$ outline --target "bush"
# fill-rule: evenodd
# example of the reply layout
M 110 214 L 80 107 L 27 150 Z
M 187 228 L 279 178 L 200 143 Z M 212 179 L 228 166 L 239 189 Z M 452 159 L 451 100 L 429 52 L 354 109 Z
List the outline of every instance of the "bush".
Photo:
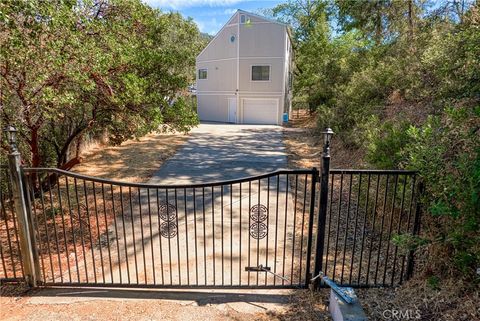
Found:
M 480 236 L 478 232 L 480 228 L 480 106 L 474 107 L 448 108 L 441 116 L 431 116 L 423 126 L 418 128 L 413 126 L 407 131 L 410 142 L 402 150 L 405 160 L 406 167 L 418 170 L 425 183 L 426 189 L 423 202 L 428 215 L 424 216 L 424 233 L 429 239 L 432 253 L 443 253 L 449 257 L 430 257 L 431 269 L 440 274 L 460 272 L 468 278 L 478 278 L 476 271 L 480 263 Z

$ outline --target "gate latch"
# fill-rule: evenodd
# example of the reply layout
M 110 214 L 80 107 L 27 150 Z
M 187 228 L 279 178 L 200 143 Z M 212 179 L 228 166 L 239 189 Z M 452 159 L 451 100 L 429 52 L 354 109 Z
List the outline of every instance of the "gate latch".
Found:
M 262 265 L 258 265 L 260 266 L 249 267 L 245 267 L 245 271 L 250 272 L 267 272 L 271 271 L 271 268 L 269 267 L 265 267 Z

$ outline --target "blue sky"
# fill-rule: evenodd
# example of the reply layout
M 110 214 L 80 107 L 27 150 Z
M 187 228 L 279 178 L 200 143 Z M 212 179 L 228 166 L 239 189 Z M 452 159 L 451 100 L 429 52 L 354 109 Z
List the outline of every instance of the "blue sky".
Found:
M 224 25 L 237 9 L 253 12 L 258 12 L 259 9 L 271 8 L 286 1 L 278 0 L 266 0 L 262 1 L 248 0 L 142 0 L 152 7 L 159 8 L 163 11 L 177 11 L 186 17 L 192 17 L 197 24 L 201 32 L 205 32 L 214 36 L 218 31 Z

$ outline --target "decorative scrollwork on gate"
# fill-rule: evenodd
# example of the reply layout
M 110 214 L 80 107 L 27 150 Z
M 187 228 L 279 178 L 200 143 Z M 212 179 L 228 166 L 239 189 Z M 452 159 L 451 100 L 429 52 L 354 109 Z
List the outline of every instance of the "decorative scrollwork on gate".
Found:
M 160 233 L 163 237 L 168 238 L 172 238 L 176 236 L 177 234 L 177 225 L 173 222 L 167 222 L 169 221 L 161 223 L 160 229 Z
M 258 204 L 253 206 L 252 206 L 250 210 L 250 214 L 251 220 L 258 223 L 266 220 L 268 216 L 268 211 L 267 207 L 262 204 Z
M 268 233 L 268 229 L 267 225 L 263 223 L 259 223 L 255 222 L 256 223 L 251 224 L 250 229 L 250 236 L 255 239 L 263 239 Z
M 250 219 L 252 220 L 252 224 L 250 226 L 250 236 L 255 239 L 261 239 L 265 237 L 268 233 L 268 209 L 265 205 L 261 204 L 256 204 L 250 208 Z M 266 224 L 263 222 L 267 221 Z
M 159 215 L 162 220 L 171 222 L 175 221 L 176 217 L 176 208 L 174 205 L 167 202 L 160 202 L 158 208 Z

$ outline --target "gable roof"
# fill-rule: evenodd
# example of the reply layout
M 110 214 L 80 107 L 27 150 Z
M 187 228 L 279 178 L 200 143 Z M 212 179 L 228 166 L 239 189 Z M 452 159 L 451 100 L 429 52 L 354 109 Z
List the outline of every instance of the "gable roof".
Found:
M 200 57 L 209 46 L 210 44 L 216 40 L 216 39 L 221 33 L 226 26 L 230 25 L 230 23 L 233 19 L 235 17 L 240 14 L 246 14 L 250 16 L 252 16 L 265 21 L 266 22 L 268 22 L 284 26 L 288 29 L 289 26 L 287 24 L 277 21 L 276 20 L 267 18 L 260 15 L 249 12 L 239 9 L 237 9 L 237 10 L 215 35 L 209 42 L 202 51 L 198 54 L 196 58 Z M 288 35 L 288 31 L 287 29 L 287 33 Z

